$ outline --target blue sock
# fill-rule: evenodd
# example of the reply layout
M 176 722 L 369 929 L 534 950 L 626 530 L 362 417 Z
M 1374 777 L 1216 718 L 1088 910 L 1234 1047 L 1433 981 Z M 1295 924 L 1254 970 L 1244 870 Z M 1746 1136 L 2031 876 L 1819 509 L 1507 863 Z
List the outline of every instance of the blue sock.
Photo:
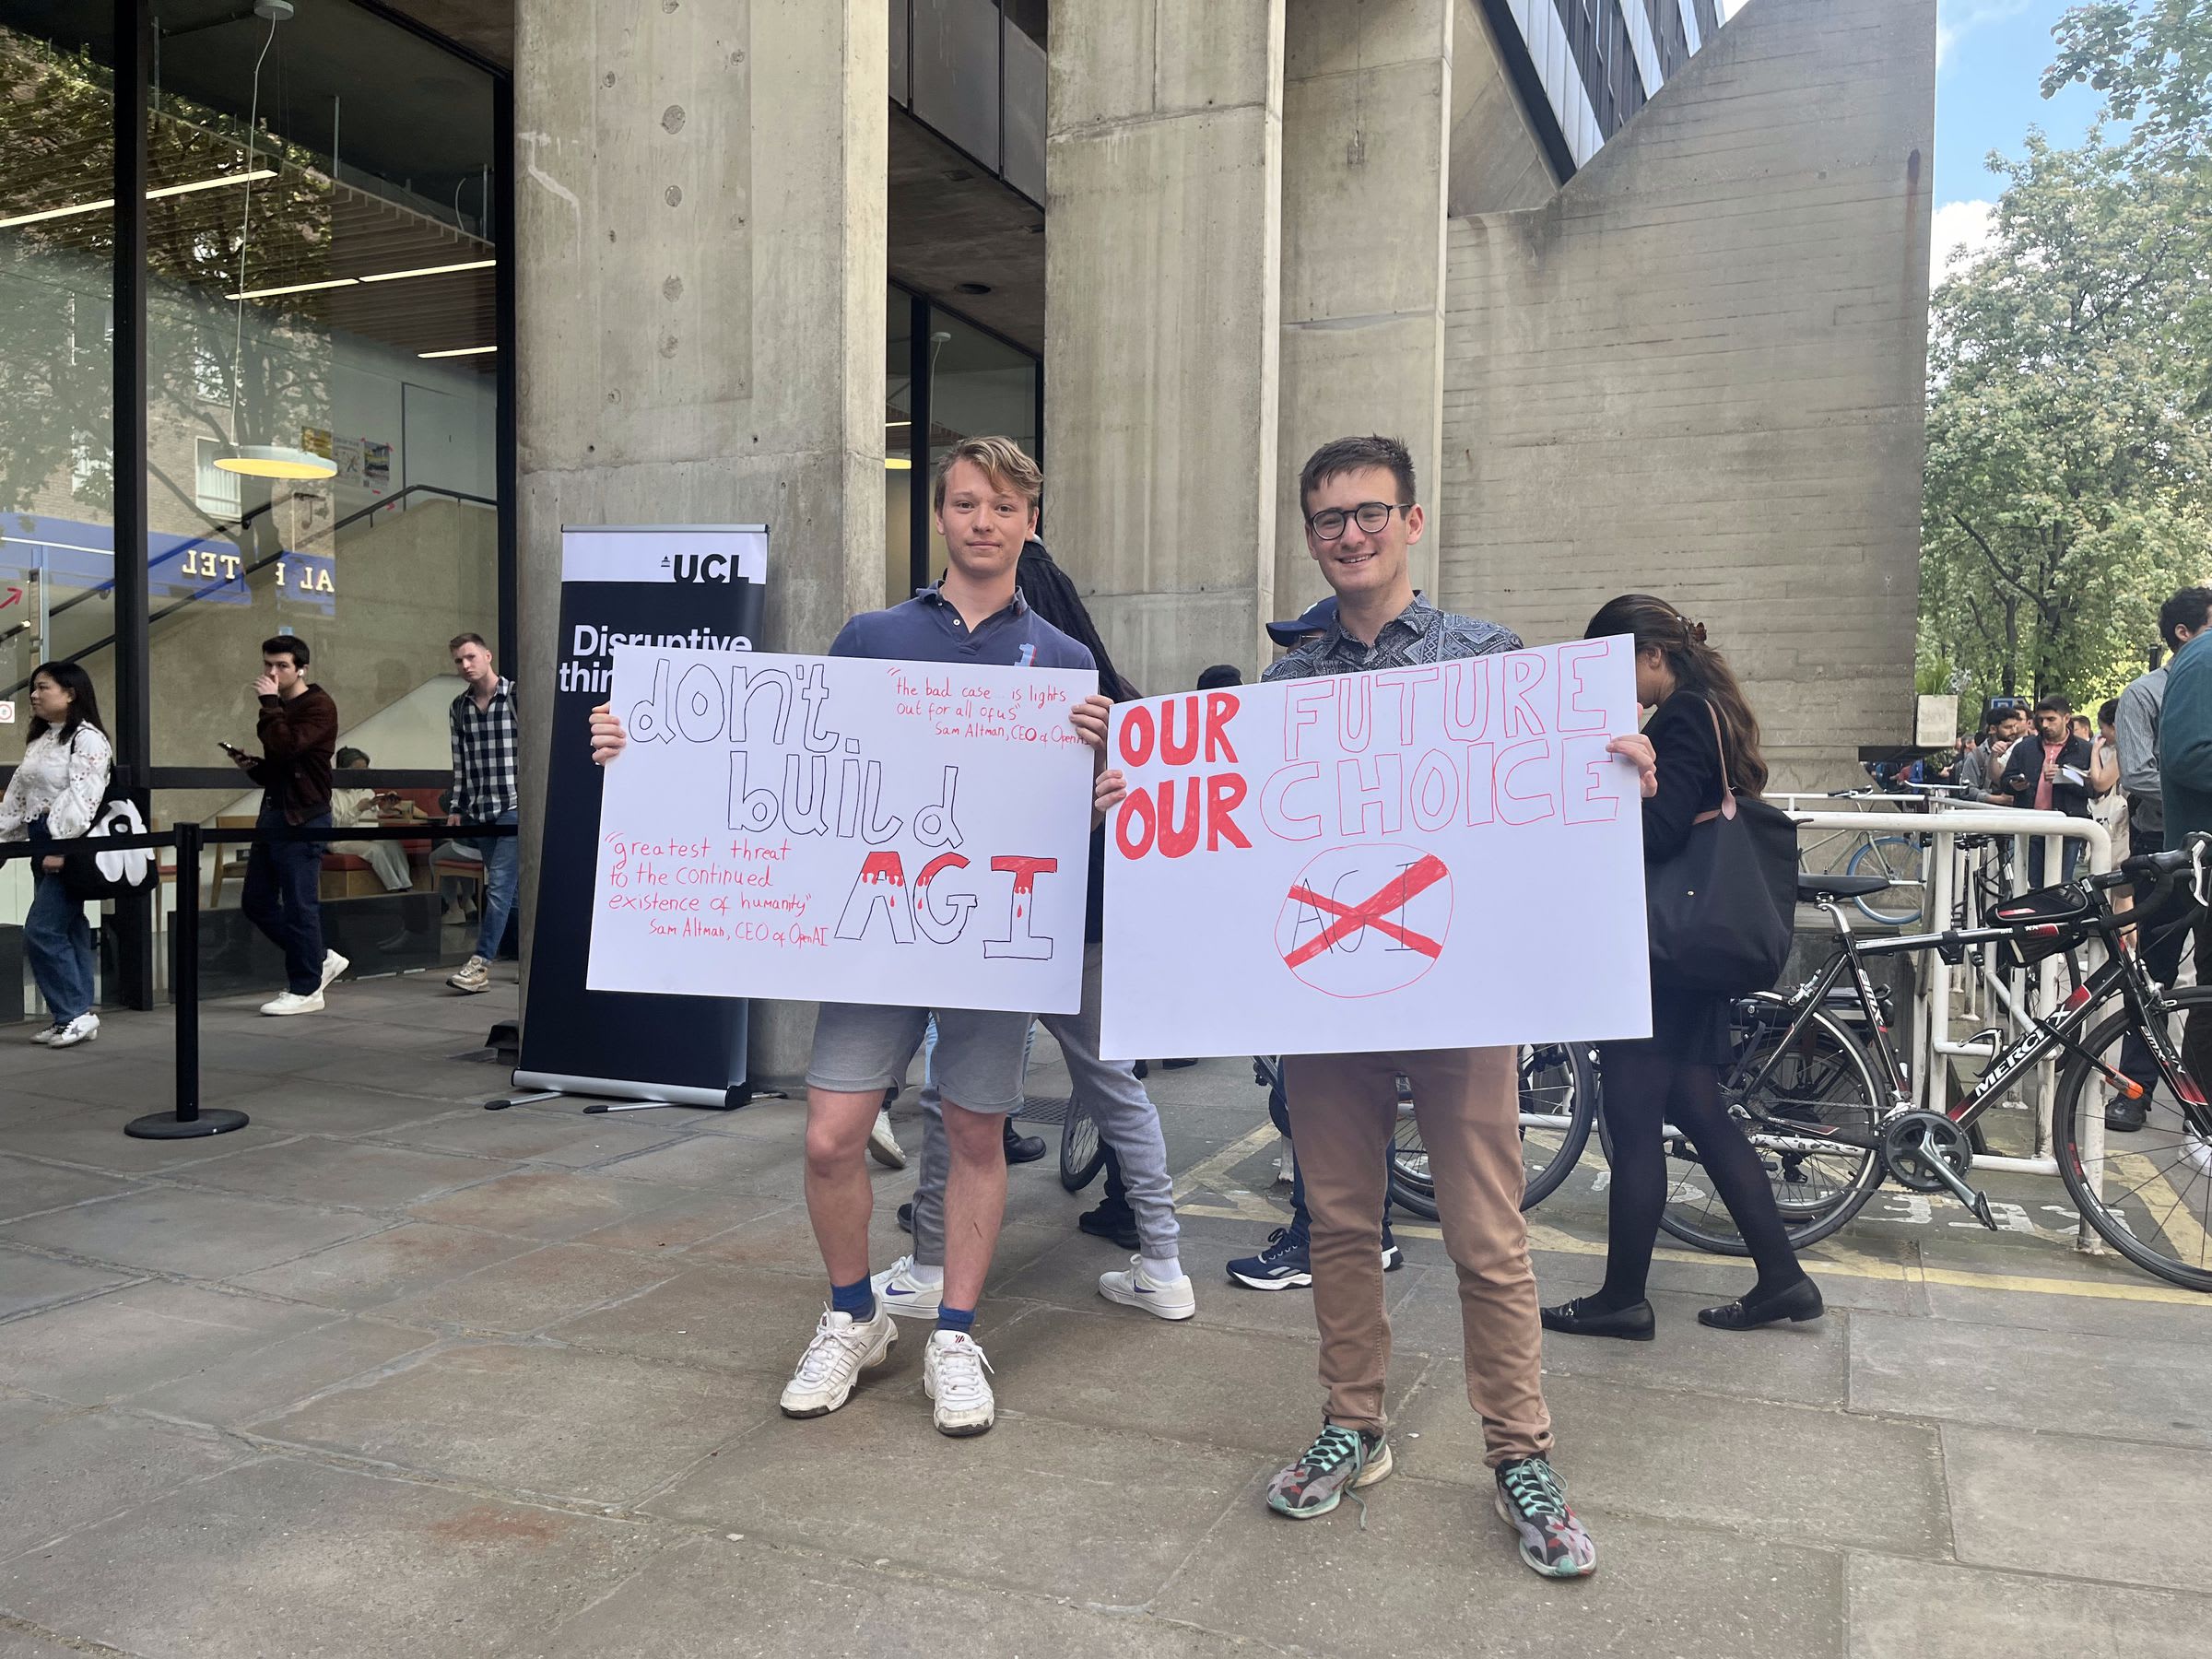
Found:
M 832 1285 L 831 1311 L 849 1313 L 857 1323 L 868 1323 L 876 1317 L 877 1302 L 868 1278 L 865 1277 L 851 1285 Z
M 975 1310 L 956 1308 L 941 1302 L 936 1329 L 943 1331 L 951 1331 L 962 1334 L 971 1334 L 975 1318 Z

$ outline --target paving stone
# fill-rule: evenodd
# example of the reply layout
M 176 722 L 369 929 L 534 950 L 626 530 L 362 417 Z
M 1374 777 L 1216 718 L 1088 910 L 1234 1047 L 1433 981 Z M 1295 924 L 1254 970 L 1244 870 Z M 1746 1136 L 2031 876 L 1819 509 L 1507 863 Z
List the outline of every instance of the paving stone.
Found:
M 382 1134 L 437 1122 L 465 1111 L 451 1099 L 288 1077 L 285 1082 L 223 1103 L 249 1113 L 255 1125 L 293 1133 L 347 1137 Z
M 174 1060 L 168 1041 L 156 1052 L 127 1057 L 100 1052 L 105 1046 L 104 1037 L 100 1044 L 63 1051 L 58 1060 L 76 1059 L 76 1065 L 59 1064 L 35 1075 L 26 1075 L 18 1088 L 59 1108 L 101 1108 L 118 1137 L 124 1123 L 135 1116 L 173 1111 L 176 1098 Z M 198 1075 L 200 1105 L 216 1106 L 268 1086 L 269 1077 L 250 1069 L 239 1069 L 204 1059 Z M 19 1149 L 43 1153 L 41 1147 L 25 1144 Z
M 7 1446 L 7 1502 L 0 1505 L 0 1560 L 62 1536 L 237 1464 L 248 1454 L 242 1447 L 209 1431 L 102 1410 L 57 1415 Z
M 789 1139 L 732 1135 L 694 1135 L 659 1149 L 638 1154 L 603 1167 L 604 1175 L 726 1192 L 786 1192 L 799 1181 L 804 1155 L 802 1139 L 795 1134 Z
M 225 1362 L 239 1363 L 281 1341 L 328 1323 L 333 1316 L 318 1309 L 282 1304 L 165 1281 L 152 1281 L 0 1324 L 0 1382 L 89 1405 L 114 1400 Z
M 255 1125 L 223 1135 L 183 1140 L 138 1140 L 125 1135 L 124 1126 L 135 1117 L 167 1109 L 167 1096 L 157 1099 L 123 1090 L 127 1105 L 57 1103 L 28 1115 L 6 1130 L 8 1149 L 34 1158 L 56 1160 L 90 1170 L 130 1175 L 166 1172 L 281 1139 L 280 1132 Z
M 1135 1614 L 1094 1611 L 1042 1598 L 927 1583 L 913 1577 L 714 1538 L 692 1538 L 666 1551 L 604 1601 L 512 1652 L 519 1659 L 735 1659 L 738 1655 L 868 1654 L 871 1659 L 935 1659 L 946 1652 L 947 1631 L 957 1631 L 959 1651 L 980 1659 L 1027 1659 L 1039 1654 L 1112 1653 L 1124 1659 L 1223 1659 L 1254 1651 L 1231 1638 Z
M 380 1316 L 412 1324 L 452 1324 L 476 1331 L 514 1334 L 530 1332 L 605 1302 L 638 1296 L 677 1272 L 677 1264 L 582 1245 L 544 1246 L 390 1302 L 379 1310 Z
M 236 1427 L 288 1408 L 316 1394 L 382 1369 L 431 1347 L 440 1339 L 434 1334 L 362 1319 L 346 1319 L 290 1336 L 254 1352 L 250 1364 L 239 1365 L 218 1356 L 194 1371 L 127 1397 L 133 1407 L 213 1425 Z
M 2025 1291 L 1959 1287 L 1929 1282 L 1924 1289 L 1927 1309 L 1938 1320 L 1975 1325 L 2070 1332 L 2100 1336 L 2141 1337 L 2201 1345 L 2212 1339 L 2212 1304 L 2200 1295 L 2173 1288 L 2171 1294 L 2187 1300 L 2141 1300 L 2098 1295 L 2039 1294 Z
M 270 1265 L 388 1225 L 373 1216 L 280 1202 L 243 1194 L 178 1188 L 143 1190 L 93 1206 L 61 1211 L 0 1227 L 0 1237 L 99 1260 L 214 1279 Z
M 545 1334 L 556 1340 L 589 1347 L 775 1378 L 778 1390 L 806 1344 L 829 1299 L 821 1277 L 708 1265 L 687 1266 L 651 1291 L 549 1326 Z M 909 1324 L 904 1329 L 912 1336 L 927 1329 L 926 1324 Z
M 580 1610 L 617 1587 L 662 1545 L 658 1534 L 637 1524 L 577 1515 L 279 1457 L 239 1467 L 75 1535 L 60 1545 L 0 1564 L 0 1605 L 39 1626 L 132 1651 L 208 1659 L 300 1653 L 446 1656 L 496 1652 Z
M 579 1235 L 575 1241 L 648 1253 L 678 1254 L 744 1224 L 798 1208 L 803 1215 L 803 1199 L 791 1194 L 724 1194 L 692 1191 L 682 1195 L 676 1202 Z
M 671 1126 L 600 1115 L 531 1113 L 516 1112 L 488 1112 L 479 1109 L 472 1112 L 450 1113 L 418 1124 L 377 1132 L 375 1138 L 388 1143 L 470 1155 L 510 1162 L 534 1162 L 572 1169 L 589 1168 L 672 1143 L 678 1135 Z
M 1173 1324 L 1099 1300 L 1099 1312 L 1036 1308 L 1006 1324 L 979 1324 L 978 1332 L 994 1369 L 993 1382 L 1002 1406 L 1044 1413 L 1057 1419 L 1156 1435 L 1164 1441 L 1241 1448 L 1261 1457 L 1303 1446 L 1321 1416 L 1324 1395 L 1315 1375 L 1313 1341 L 1207 1327 L 1196 1319 Z
M 76 1659 L 84 1650 L 47 1640 L 43 1637 L 0 1624 L 0 1659 Z
M 0 1154 L 0 1222 L 16 1219 L 40 1212 L 72 1206 L 133 1190 L 131 1183 L 80 1170 Z
M 233 1277 L 231 1282 L 258 1293 L 358 1312 L 431 1288 L 540 1247 L 526 1240 L 428 1223 L 409 1222 L 272 1267 Z
M 680 1188 L 595 1174 L 580 1174 L 550 1171 L 523 1171 L 413 1206 L 410 1213 L 419 1219 L 461 1225 L 550 1241 L 566 1239 L 663 1207 L 686 1196 Z
M 1818 1322 L 1747 1333 L 1721 1332 L 1698 1324 L 1695 1312 L 1712 1303 L 1710 1295 L 1653 1290 L 1650 1295 L 1658 1321 L 1658 1336 L 1650 1344 L 1546 1334 L 1542 1359 L 1547 1375 L 1577 1376 L 1789 1403 L 1841 1406 L 1846 1394 L 1847 1322 L 1867 1316 L 1836 1312 Z M 1457 1356 L 1464 1347 L 1455 1278 L 1446 1270 L 1431 1269 L 1393 1320 L 1397 1348 Z
M 1682 1394 L 1556 1375 L 1545 1382 L 1560 1467 L 1578 1508 L 1729 1529 L 1829 1547 L 1847 1546 L 1938 1556 L 1950 1547 L 1942 1472 L 1935 1432 L 1925 1426 L 1848 1415 L 1841 1411 Z M 1456 1481 L 1488 1490 L 1492 1484 L 1478 1421 L 1470 1408 L 1458 1365 L 1437 1364 L 1393 1418 L 1401 1468 L 1425 1478 Z
M 2206 1606 L 2202 1598 L 1980 1571 L 1933 1562 L 1854 1554 L 1847 1569 L 1852 1659 L 2200 1659 L 2206 1648 Z
M 0 1247 L 0 1318 L 127 1284 L 133 1276 L 117 1270 L 88 1267 L 41 1256 L 27 1251 Z
M 545 1346 L 494 1345 L 447 1349 L 362 1386 L 347 1389 L 254 1425 L 255 1431 L 291 1444 L 313 1445 L 528 1494 L 613 1504 L 630 1504 L 777 1409 L 773 1393 L 732 1391 L 726 1379 L 688 1368 Z
M 1352 1504 L 1314 1522 L 1292 1524 L 1265 1511 L 1257 1480 L 1196 1549 L 1173 1583 L 1152 1602 L 1151 1611 L 1303 1653 L 1391 1655 L 1396 1659 L 1477 1654 L 1552 1659 L 1562 1653 L 1697 1654 L 1700 1659 L 1828 1659 L 1843 1653 L 1841 1555 L 1688 1526 L 1599 1513 L 1578 1505 L 1600 1553 L 1596 1575 L 1570 1584 L 1539 1578 L 1520 1562 L 1512 1535 L 1481 1490 L 1401 1475 L 1366 1490 L 1366 1533 Z M 1394 1589 L 1379 1588 L 1379 1571 Z
M 691 1248 L 687 1259 L 740 1266 L 757 1266 L 819 1277 L 824 1272 L 819 1246 L 803 1203 L 722 1233 Z M 1002 1227 L 985 1294 L 1003 1294 L 1010 1275 L 1066 1241 L 1065 1230 L 1009 1222 Z M 897 1227 L 898 1201 L 879 1201 L 871 1218 L 870 1255 L 880 1270 L 914 1249 L 911 1236 Z
M 506 1166 L 485 1159 L 310 1136 L 268 1147 L 252 1149 L 233 1158 L 177 1173 L 179 1182 L 276 1197 L 373 1209 L 395 1208 L 451 1189 L 495 1176 Z
M 649 1512 L 841 1556 L 1113 1606 L 1136 1606 L 1153 1597 L 1225 1507 L 1238 1500 L 1252 1479 L 1253 1460 L 1246 1453 L 1187 1445 L 1165 1459 L 1156 1440 L 1004 1411 L 986 1435 L 956 1441 L 936 1433 L 917 1380 L 878 1394 L 861 1394 L 829 1418 L 799 1421 L 774 1416 L 645 1505 Z M 886 1494 L 927 1494 L 927 1504 L 885 1501 Z
M 2177 1446 L 2212 1447 L 2212 1371 L 2202 1347 L 2165 1341 L 2045 1331 L 2021 1331 L 1867 1314 L 1852 1316 L 1851 1406 L 1855 1410 L 2152 1441 Z
M 2212 1552 L 2212 1453 L 2079 1438 L 2053 1433 L 2027 1434 L 1947 1424 L 1942 1430 L 1943 1460 L 1949 1482 L 1959 1559 L 1967 1563 L 2203 1592 L 2203 1563 Z

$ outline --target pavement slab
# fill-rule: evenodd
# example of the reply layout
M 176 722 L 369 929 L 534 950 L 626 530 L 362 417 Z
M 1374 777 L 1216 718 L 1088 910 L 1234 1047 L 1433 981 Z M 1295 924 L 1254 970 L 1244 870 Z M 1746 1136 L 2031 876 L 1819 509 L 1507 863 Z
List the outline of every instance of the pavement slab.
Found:
M 0 1320 L 38 1308 L 89 1295 L 131 1282 L 134 1275 L 116 1269 L 88 1267 L 36 1254 L 28 1251 L 0 1246 Z
M 669 1278 L 677 1265 L 584 1245 L 559 1244 L 541 1247 L 395 1300 L 378 1310 L 381 1316 L 411 1324 L 453 1326 L 473 1331 L 517 1335 L 539 1329 L 587 1309 L 636 1297 Z
M 78 1169 L 0 1154 L 0 1223 L 130 1191 L 133 1183 Z
M 2065 1580 L 1980 1571 L 1931 1561 L 1854 1554 L 1849 1563 L 1847 1592 L 1852 1659 L 2203 1659 L 2209 1610 L 2201 1595 L 2167 1594 Z
M 371 1209 L 397 1208 L 448 1190 L 501 1174 L 506 1165 L 483 1159 L 370 1144 L 359 1146 L 339 1156 L 315 1136 L 270 1147 L 252 1148 L 233 1158 L 180 1171 L 173 1177 L 179 1183 L 212 1187 L 291 1200 Z
M 439 1340 L 434 1334 L 370 1320 L 343 1319 L 280 1339 L 253 1353 L 250 1365 L 237 1366 L 218 1356 L 194 1371 L 126 1396 L 129 1406 L 216 1426 L 240 1427 L 429 1349 Z
M 547 1241 L 563 1240 L 673 1204 L 687 1195 L 681 1189 L 638 1181 L 548 1170 L 526 1170 L 511 1173 L 411 1206 L 410 1213 L 418 1219 L 466 1226 Z
M 806 1276 L 713 1265 L 692 1266 L 686 1261 L 651 1263 L 670 1277 L 643 1293 L 547 1327 L 548 1338 L 595 1350 L 628 1354 L 773 1378 L 778 1391 L 812 1334 L 829 1298 L 818 1270 Z M 903 1327 L 916 1336 L 930 1327 L 922 1323 Z
M 468 1274 L 542 1247 L 526 1240 L 429 1223 L 408 1222 L 271 1267 L 234 1276 L 229 1282 L 259 1294 L 359 1312 L 447 1284 Z
M 362 1212 L 322 1208 L 232 1192 L 176 1187 L 143 1190 L 100 1203 L 55 1212 L 0 1227 L 0 1239 L 117 1265 L 215 1279 L 287 1261 L 343 1240 L 379 1230 L 389 1223 Z
M 505 1650 L 615 1590 L 665 1545 L 663 1535 L 636 1523 L 597 1518 L 274 1456 L 241 1466 L 75 1534 L 58 1545 L 0 1563 L 0 1606 L 38 1626 L 131 1651 L 195 1659 L 310 1653 L 438 1659 Z
M 0 1506 L 0 1561 L 64 1536 L 238 1464 L 250 1454 L 241 1444 L 209 1431 L 103 1409 L 61 1413 L 2 1441 L 8 1467 L 8 1500 Z
M 88 1405 L 120 1399 L 225 1362 L 243 1364 L 280 1341 L 331 1323 L 335 1316 L 324 1311 L 156 1279 L 0 1325 L 0 1383 Z
M 478 1109 L 375 1132 L 373 1137 L 382 1142 L 514 1162 L 528 1162 L 578 1170 L 590 1168 L 665 1146 L 679 1137 L 673 1126 L 612 1116 L 561 1113 L 490 1112 Z

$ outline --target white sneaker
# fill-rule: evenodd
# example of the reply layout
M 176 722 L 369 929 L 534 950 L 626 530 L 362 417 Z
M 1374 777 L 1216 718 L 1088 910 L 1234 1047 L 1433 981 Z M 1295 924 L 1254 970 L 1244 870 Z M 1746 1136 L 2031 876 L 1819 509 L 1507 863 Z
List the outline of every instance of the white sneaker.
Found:
M 891 1269 L 873 1276 L 869 1283 L 880 1307 L 898 1316 L 936 1318 L 942 1300 L 943 1282 L 941 1273 L 934 1282 L 924 1282 L 917 1276 L 915 1259 L 911 1253 L 899 1259 Z
M 879 1109 L 868 1139 L 868 1151 L 879 1163 L 895 1170 L 902 1170 L 907 1167 L 907 1157 L 893 1135 L 887 1109 Z
M 70 1047 L 90 1041 L 97 1036 L 100 1027 L 99 1016 L 88 1012 L 76 1018 L 65 1027 L 58 1027 L 53 1035 L 46 1040 L 48 1046 L 57 1049 Z
M 317 996 L 350 967 L 350 959 L 332 950 L 326 950 L 320 972 L 320 981 Z
M 1177 1321 L 1192 1318 L 1196 1311 L 1194 1285 L 1187 1274 L 1168 1281 L 1154 1279 L 1140 1254 L 1132 1256 L 1128 1271 L 1111 1271 L 1100 1276 L 1099 1292 L 1109 1300 L 1143 1309 L 1165 1320 Z
M 898 1335 L 891 1321 L 879 1303 L 876 1317 L 868 1323 L 856 1322 L 851 1314 L 827 1310 L 779 1401 L 785 1416 L 803 1418 L 825 1415 L 845 1405 L 860 1371 L 885 1359 Z
M 304 995 L 292 993 L 288 990 L 262 1006 L 259 1011 L 265 1016 L 285 1017 L 320 1011 L 324 1008 L 324 999 L 320 990 Z
M 36 1044 L 44 1045 L 48 1044 L 66 1029 L 64 1023 L 55 1022 L 30 1034 L 29 1041 Z
M 990 1369 L 982 1349 L 968 1334 L 937 1329 L 925 1347 L 923 1382 L 925 1394 L 935 1402 L 934 1421 L 938 1430 L 949 1437 L 970 1437 L 988 1431 L 994 1421 L 994 1397 L 984 1373 Z
M 482 993 L 489 989 L 489 963 L 481 956 L 472 955 L 465 964 L 444 982 L 449 987 L 469 994 Z

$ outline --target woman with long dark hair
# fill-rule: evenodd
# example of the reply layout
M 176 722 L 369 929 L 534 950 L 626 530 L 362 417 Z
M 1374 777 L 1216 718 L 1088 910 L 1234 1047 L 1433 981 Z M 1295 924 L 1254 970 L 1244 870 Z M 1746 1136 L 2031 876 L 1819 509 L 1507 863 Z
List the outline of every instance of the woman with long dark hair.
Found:
M 1796 1260 L 1760 1159 L 1727 1114 L 1719 1088 L 1719 1068 L 1729 1057 L 1729 995 L 1665 980 L 1653 966 L 1652 1038 L 1601 1045 L 1604 1109 L 1612 1140 L 1607 1272 L 1600 1291 L 1542 1311 L 1547 1330 L 1649 1341 L 1655 1324 L 1645 1285 L 1665 1198 L 1665 1125 L 1670 1123 L 1687 1135 L 1758 1265 L 1758 1282 L 1741 1300 L 1700 1312 L 1701 1324 L 1742 1331 L 1783 1320 L 1810 1321 L 1823 1312 L 1821 1293 Z M 1768 782 L 1756 718 L 1724 658 L 1706 641 L 1706 629 L 1658 597 L 1628 594 L 1609 602 L 1589 621 L 1585 638 L 1634 637 L 1638 702 L 1655 709 L 1644 729 L 1658 756 L 1658 791 L 1642 804 L 1645 861 L 1651 866 L 1677 855 L 1701 816 L 1719 810 L 1726 789 L 1759 794 Z
M 48 662 L 35 668 L 29 689 L 31 713 L 25 751 L 0 803 L 0 841 L 66 841 L 85 836 L 99 812 L 112 771 L 112 751 L 100 717 L 90 677 L 74 662 Z M 95 988 L 93 945 L 83 904 L 71 899 L 64 883 L 62 856 L 47 853 L 34 858 L 34 896 L 24 921 L 24 943 L 33 977 L 48 1006 L 51 1022 L 31 1039 L 56 1049 L 75 1046 L 97 1036 L 100 1021 L 92 1007 Z

